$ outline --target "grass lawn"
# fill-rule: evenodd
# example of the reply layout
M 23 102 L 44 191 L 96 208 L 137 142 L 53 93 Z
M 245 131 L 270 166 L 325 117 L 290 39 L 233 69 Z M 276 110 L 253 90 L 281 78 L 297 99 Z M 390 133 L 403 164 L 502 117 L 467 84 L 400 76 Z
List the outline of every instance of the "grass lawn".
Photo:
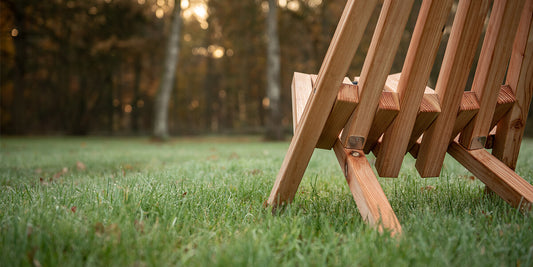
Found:
M 269 193 L 289 143 L 261 143 L 258 138 L 201 138 L 175 139 L 166 144 L 153 143 L 144 138 L 58 138 L 0 138 L 0 266 L 75 266 L 92 265 L 115 266 L 163 266 L 174 265 L 197 266 L 270 266 L 289 265 L 308 266 L 533 266 L 533 215 L 523 215 L 497 197 L 484 194 L 484 185 L 451 158 L 447 158 L 440 178 L 420 179 L 414 168 L 414 160 L 407 155 L 399 179 L 379 179 L 403 227 L 404 234 L 398 239 L 380 234 L 362 221 L 337 162 L 332 151 L 316 150 L 293 203 L 280 214 L 274 216 L 262 206 Z M 533 184 L 533 140 L 525 140 L 517 168 L 517 173 Z

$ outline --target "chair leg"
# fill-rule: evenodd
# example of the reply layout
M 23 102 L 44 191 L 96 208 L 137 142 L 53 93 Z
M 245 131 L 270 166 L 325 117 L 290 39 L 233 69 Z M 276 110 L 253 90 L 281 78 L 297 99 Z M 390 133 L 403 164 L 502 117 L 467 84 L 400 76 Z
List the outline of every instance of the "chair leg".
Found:
M 530 211 L 533 201 L 533 186 L 517 174 L 510 168 L 484 149 L 470 150 L 466 149 L 460 144 L 456 140 L 450 144 L 447 152 L 465 167 L 489 188 L 514 207 L 518 208 L 522 211 Z
M 333 148 L 346 179 L 355 201 L 362 216 L 370 225 L 378 227 L 378 229 L 381 233 L 384 229 L 391 231 L 391 235 L 401 234 L 401 226 L 384 192 L 365 155 L 362 150 L 357 150 L 345 149 L 340 140 L 337 140 Z

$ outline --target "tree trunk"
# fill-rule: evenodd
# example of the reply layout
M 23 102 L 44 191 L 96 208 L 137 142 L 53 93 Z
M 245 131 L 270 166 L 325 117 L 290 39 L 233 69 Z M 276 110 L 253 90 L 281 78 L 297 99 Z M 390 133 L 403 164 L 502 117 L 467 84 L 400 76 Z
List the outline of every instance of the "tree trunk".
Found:
M 171 92 L 174 85 L 176 67 L 178 62 L 179 42 L 181 23 L 181 0 L 177 0 L 175 3 L 170 35 L 168 40 L 166 54 L 164 69 L 161 84 L 156 99 L 154 112 L 155 116 L 154 121 L 154 127 L 153 136 L 157 139 L 164 140 L 168 138 L 168 108 Z
M 267 19 L 267 60 L 267 97 L 269 101 L 268 110 L 269 108 L 269 116 L 267 124 L 266 138 L 272 140 L 279 140 L 283 139 L 283 127 L 281 126 L 280 93 L 280 48 L 277 23 L 277 0 L 269 0 L 269 9 Z

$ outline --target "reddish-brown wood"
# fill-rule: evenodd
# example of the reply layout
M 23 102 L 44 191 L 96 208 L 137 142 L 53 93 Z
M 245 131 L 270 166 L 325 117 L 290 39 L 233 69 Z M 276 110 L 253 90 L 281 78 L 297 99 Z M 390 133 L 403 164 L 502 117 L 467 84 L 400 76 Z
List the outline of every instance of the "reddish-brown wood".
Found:
M 517 100 L 510 111 L 498 124 L 498 129 L 496 133 L 493 154 L 512 169 L 516 167 L 517 160 L 528 114 L 529 108 L 533 94 L 533 15 L 533 0 L 528 0 L 523 10 L 522 15 L 513 46 L 507 77 L 507 84 L 509 84 L 515 95 Z
M 334 150 L 342 170 L 348 183 L 351 192 L 363 219 L 372 225 L 377 226 L 380 231 L 383 231 L 383 228 L 388 229 L 394 235 L 401 233 L 401 226 L 392 208 L 371 167 L 362 150 L 357 150 L 345 149 L 339 139 L 334 146 Z
M 376 162 L 376 168 L 380 176 L 385 177 L 397 177 L 406 151 L 419 108 L 440 41 L 442 35 L 442 31 L 449 13 L 453 1 L 449 0 L 444 0 L 440 1 L 423 1 L 406 58 L 403 67 L 398 87 L 398 91 L 400 99 L 400 111 L 391 125 L 384 133 L 382 142 Z
M 400 1 L 390 0 L 386 0 L 383 5 L 377 25 L 363 67 L 359 81 L 360 96 L 361 100 L 360 104 L 353 113 L 342 134 L 341 141 L 348 147 L 354 149 L 363 149 L 372 124 L 381 94 L 383 88 L 391 67 L 407 21 L 414 0 L 406 0 Z
M 522 210 L 526 211 L 531 209 L 531 203 L 533 203 L 533 186 L 519 176 L 511 169 L 487 151 L 483 149 L 469 150 L 465 148 L 455 141 L 450 144 L 447 152 L 471 172 L 489 188 L 514 207 L 518 207 Z
M 487 30 L 483 44 L 472 87 L 472 91 L 475 92 L 479 100 L 480 110 L 463 131 L 459 140 L 462 145 L 470 149 L 480 149 L 484 147 L 487 135 L 490 131 L 490 127 L 500 87 L 503 80 L 511 52 L 513 40 L 517 29 L 521 11 L 524 5 L 524 0 L 495 0 L 492 9 Z
M 447 45 L 446 50 L 435 90 L 440 99 L 441 112 L 429 128 L 424 134 L 421 145 L 420 152 L 420 157 L 417 158 L 416 167 L 419 173 L 423 177 L 439 176 L 443 162 L 449 142 L 452 137 L 452 133 L 460 104 L 466 84 L 470 68 L 474 58 L 478 42 L 489 7 L 490 1 L 470 0 L 460 1 Z
M 283 203 L 291 202 L 294 197 L 313 152 L 335 101 L 338 90 L 358 46 L 376 3 L 376 0 L 348 0 L 318 75 L 317 84 L 305 108 L 301 119 L 284 160 L 266 204 L 275 207 Z
M 345 78 L 341 86 L 333 107 L 329 116 L 326 122 L 326 124 L 317 143 L 316 147 L 323 149 L 331 149 L 338 138 L 344 126 L 359 102 L 358 95 L 358 86 L 353 84 L 348 78 Z M 311 81 L 315 82 L 312 74 Z

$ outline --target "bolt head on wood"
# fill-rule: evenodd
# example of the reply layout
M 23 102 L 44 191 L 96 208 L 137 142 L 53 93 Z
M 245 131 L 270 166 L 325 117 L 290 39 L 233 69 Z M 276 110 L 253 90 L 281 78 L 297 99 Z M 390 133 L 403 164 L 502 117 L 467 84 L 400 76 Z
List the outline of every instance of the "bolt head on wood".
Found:
M 365 143 L 365 138 L 360 136 L 351 136 L 348 138 L 347 147 L 347 148 L 352 149 L 356 149 L 360 150 L 363 149 L 364 141 Z

